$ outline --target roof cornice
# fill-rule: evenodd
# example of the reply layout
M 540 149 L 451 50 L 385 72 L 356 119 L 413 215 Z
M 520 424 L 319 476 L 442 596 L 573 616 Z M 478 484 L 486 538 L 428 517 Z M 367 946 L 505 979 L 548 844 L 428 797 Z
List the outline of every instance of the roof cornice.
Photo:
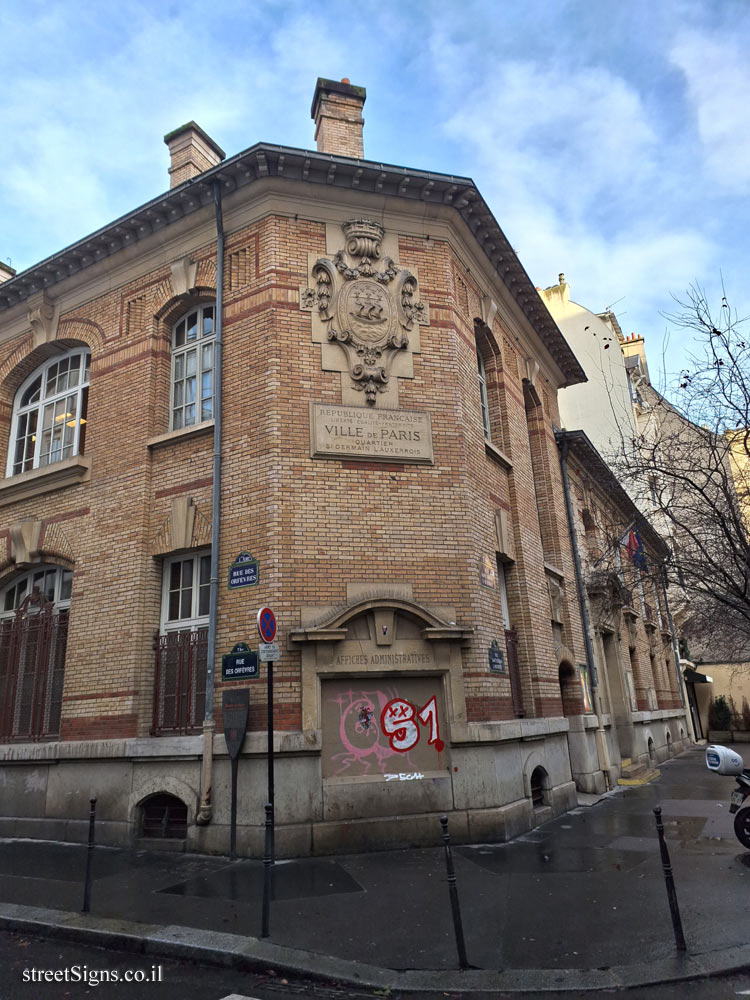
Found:
M 638 508 L 606 462 L 583 430 L 566 431 L 560 429 L 554 433 L 559 448 L 567 441 L 569 451 L 587 470 L 593 477 L 597 483 L 627 514 L 628 518 L 636 521 L 638 530 L 643 533 L 648 544 L 662 561 L 668 557 L 670 551 L 669 547 L 662 537 Z
M 263 143 L 259 143 L 161 195 L 66 248 L 0 284 L 0 313 L 34 294 L 80 272 L 213 203 L 212 185 L 220 180 L 225 195 L 267 178 L 351 189 L 365 193 L 453 207 L 462 218 L 489 261 L 541 339 L 569 385 L 586 381 L 586 374 L 549 313 L 507 239 L 473 181 L 465 177 L 426 172 L 393 165 Z

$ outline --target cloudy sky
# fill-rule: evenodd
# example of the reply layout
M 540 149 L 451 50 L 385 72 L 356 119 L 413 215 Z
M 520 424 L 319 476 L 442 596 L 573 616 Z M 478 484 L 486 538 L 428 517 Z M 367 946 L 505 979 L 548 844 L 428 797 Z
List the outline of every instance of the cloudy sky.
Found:
M 0 5 L 1 79 L 0 258 L 20 271 L 167 189 L 168 157 L 163 134 L 193 118 L 231 155 L 259 141 L 314 147 L 310 103 L 318 75 L 366 86 L 365 154 L 369 159 L 473 177 L 535 284 L 548 286 L 564 271 L 574 299 L 597 312 L 612 305 L 624 329 L 646 335 L 652 372 L 659 359 L 672 299 L 697 280 L 714 295 L 722 274 L 730 298 L 741 313 L 750 312 L 748 227 L 750 222 L 750 3 L 745 0 L 423 0 L 401 4 L 248 0 L 85 3 L 80 0 L 6 0 Z M 685 334 L 672 333 L 666 356 L 668 369 L 679 369 Z

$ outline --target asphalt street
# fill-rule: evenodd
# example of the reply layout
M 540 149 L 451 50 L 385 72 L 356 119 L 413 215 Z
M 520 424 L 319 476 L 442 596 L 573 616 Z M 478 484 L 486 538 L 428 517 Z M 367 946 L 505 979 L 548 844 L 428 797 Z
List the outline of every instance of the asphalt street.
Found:
M 455 846 L 454 855 L 469 964 L 476 970 L 497 970 L 540 993 L 577 981 L 589 986 L 655 981 L 650 970 L 663 979 L 744 968 L 748 921 L 750 858 L 734 837 L 728 805 L 734 781 L 706 771 L 701 747 L 663 764 L 661 778 L 648 785 L 615 791 L 594 805 L 582 806 L 510 843 Z M 368 980 L 365 965 L 382 970 L 418 970 L 393 979 L 393 987 L 408 988 L 424 973 L 423 987 L 445 997 L 457 989 L 457 957 L 442 848 L 431 848 L 295 860 L 276 865 L 269 944 L 277 949 L 282 977 L 285 949 L 295 949 L 297 972 L 324 973 L 350 962 L 351 981 L 389 982 L 388 977 Z M 250 943 L 260 936 L 262 866 L 258 860 L 96 849 L 90 927 L 124 919 L 132 933 L 157 942 L 167 934 L 201 947 L 204 941 Z M 0 906 L 12 926 L 14 904 L 42 908 L 73 935 L 81 905 L 85 849 L 79 845 L 0 840 Z M 688 949 L 687 961 L 676 956 L 652 807 L 661 804 Z M 226 994 L 255 995 L 234 985 Z M 277 989 L 261 982 L 255 988 Z M 678 990 L 698 989 L 681 983 Z

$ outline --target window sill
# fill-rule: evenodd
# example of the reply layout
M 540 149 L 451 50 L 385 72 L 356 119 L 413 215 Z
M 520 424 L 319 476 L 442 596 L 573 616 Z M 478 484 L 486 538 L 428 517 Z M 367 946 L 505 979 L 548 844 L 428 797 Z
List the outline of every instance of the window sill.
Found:
M 491 459 L 507 470 L 512 469 L 512 462 L 504 453 L 487 439 L 485 439 L 485 452 Z
M 563 582 L 565 578 L 564 572 L 554 565 L 545 561 L 543 564 L 545 572 L 550 575 L 555 577 Z
M 147 447 L 152 450 L 203 435 L 213 431 L 214 425 L 214 419 L 168 432 L 150 439 L 146 443 Z
M 0 507 L 52 491 L 89 481 L 91 472 L 91 458 L 80 455 L 47 466 L 9 477 L 0 483 Z

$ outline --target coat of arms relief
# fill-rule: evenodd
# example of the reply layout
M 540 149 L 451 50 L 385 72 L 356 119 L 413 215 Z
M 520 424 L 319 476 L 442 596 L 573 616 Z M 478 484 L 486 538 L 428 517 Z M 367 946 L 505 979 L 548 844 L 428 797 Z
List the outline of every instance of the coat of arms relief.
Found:
M 342 398 L 347 403 L 362 402 L 374 407 L 379 397 L 390 408 L 398 405 L 397 383 L 393 377 L 413 377 L 412 355 L 419 352 L 419 326 L 429 324 L 427 306 L 419 301 L 417 276 L 402 268 L 390 256 L 380 257 L 385 228 L 372 220 L 355 219 L 342 224 L 346 244 L 332 256 L 313 259 L 310 264 L 310 287 L 300 289 L 300 307 L 314 314 L 313 339 L 322 343 L 322 369 L 342 372 Z

